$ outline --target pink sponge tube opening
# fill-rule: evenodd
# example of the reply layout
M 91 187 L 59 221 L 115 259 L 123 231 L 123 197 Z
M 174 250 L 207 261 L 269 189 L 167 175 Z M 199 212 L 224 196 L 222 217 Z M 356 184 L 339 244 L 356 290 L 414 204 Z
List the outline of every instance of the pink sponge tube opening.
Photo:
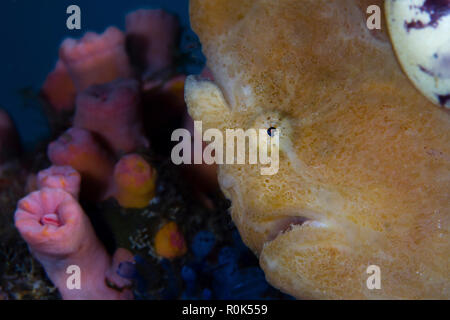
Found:
M 62 43 L 60 50 L 60 58 L 66 66 L 74 82 L 77 91 L 81 91 L 95 84 L 100 84 L 112 81 L 119 78 L 127 78 L 133 75 L 132 69 L 129 62 L 125 46 L 125 35 L 118 29 L 114 27 L 110 27 L 102 34 L 98 34 L 90 32 L 86 33 L 83 38 L 78 40 L 69 38 Z
M 19 201 L 15 216 L 15 224 L 20 233 L 28 244 L 31 251 L 44 267 L 48 276 L 58 289 L 64 299 L 120 299 L 129 297 L 129 293 L 120 292 L 108 287 L 105 282 L 106 273 L 109 269 L 112 262 L 104 247 L 96 236 L 89 219 L 73 196 L 61 189 L 49 188 L 43 188 L 42 190 L 34 192 Z M 73 289 L 68 284 L 69 275 L 68 270 L 75 265 L 80 272 L 80 287 Z
M 46 188 L 44 187 L 53 188 L 58 188 L 62 189 L 71 194 L 74 198 L 78 199 L 80 189 L 81 177 L 79 173 L 74 169 L 70 166 L 52 166 L 47 169 L 43 170 L 38 173 L 37 180 L 37 185 L 39 189 Z
M 148 147 L 149 143 L 144 134 L 141 112 L 139 83 L 135 80 L 118 80 L 107 84 L 101 85 L 93 86 L 78 95 L 76 103 L 77 108 L 74 120 L 74 126 L 92 131 L 102 137 L 112 150 L 119 154 L 132 152 L 141 147 Z

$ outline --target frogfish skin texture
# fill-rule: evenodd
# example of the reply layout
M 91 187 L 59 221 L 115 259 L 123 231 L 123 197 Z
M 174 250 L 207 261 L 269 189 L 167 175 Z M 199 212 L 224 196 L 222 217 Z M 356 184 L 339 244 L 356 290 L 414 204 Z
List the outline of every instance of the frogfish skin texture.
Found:
M 260 175 L 260 165 L 219 165 L 220 187 L 232 202 L 231 214 L 246 244 L 257 254 L 268 281 L 277 288 L 298 298 L 331 299 L 411 299 L 450 299 L 450 251 L 449 230 L 450 208 L 450 114 L 441 108 L 436 107 L 417 91 L 402 72 L 393 52 L 384 23 L 381 31 L 369 31 L 366 26 L 366 7 L 372 4 L 384 5 L 381 1 L 334 0 L 192 0 L 190 6 L 191 22 L 202 43 L 215 82 L 189 77 L 186 84 L 186 99 L 192 119 L 203 121 L 203 130 L 210 128 L 278 128 L 280 133 L 280 161 L 278 174 L 270 176 Z M 372 265 L 379 266 L 381 289 L 369 289 L 367 268 Z

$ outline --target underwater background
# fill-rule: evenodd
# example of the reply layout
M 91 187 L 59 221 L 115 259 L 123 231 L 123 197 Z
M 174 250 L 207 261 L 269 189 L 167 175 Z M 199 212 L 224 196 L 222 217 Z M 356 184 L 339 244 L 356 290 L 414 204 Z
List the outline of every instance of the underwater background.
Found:
M 36 100 L 30 98 L 34 92 L 40 88 L 49 72 L 53 68 L 58 56 L 58 48 L 64 38 L 69 37 L 80 38 L 86 31 L 102 32 L 111 25 L 123 29 L 125 24 L 125 15 L 129 12 L 142 8 L 162 8 L 177 15 L 183 30 L 183 39 L 196 36 L 190 29 L 188 10 L 189 0 L 129 0 L 125 1 L 83 0 L 4 0 L 1 5 L 0 16 L 0 34 L 4 40 L 0 54 L 0 60 L 2 64 L 0 75 L 0 107 L 6 109 L 13 119 L 18 129 L 24 147 L 31 151 L 37 142 L 49 136 L 48 123 L 43 113 L 36 105 Z M 67 17 L 66 8 L 73 4 L 81 7 L 82 17 L 82 30 L 68 30 L 66 26 Z M 192 64 L 187 69 L 188 73 L 198 73 L 202 68 L 197 64 Z M 194 52 L 199 61 L 204 59 L 199 48 Z

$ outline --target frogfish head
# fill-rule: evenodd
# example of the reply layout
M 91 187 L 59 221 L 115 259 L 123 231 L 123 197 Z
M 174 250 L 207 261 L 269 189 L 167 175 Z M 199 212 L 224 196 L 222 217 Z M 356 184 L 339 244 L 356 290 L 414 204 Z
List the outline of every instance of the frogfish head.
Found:
M 185 96 L 192 119 L 202 121 L 204 129 L 215 128 L 227 135 L 227 129 L 257 129 L 267 133 L 266 141 L 272 139 L 271 130 L 276 128 L 278 163 L 274 174 L 261 174 L 267 165 L 259 162 L 239 164 L 226 162 L 219 166 L 219 182 L 224 193 L 232 202 L 231 215 L 244 241 L 259 258 L 267 279 L 274 286 L 298 298 L 364 299 L 403 298 L 413 299 L 434 298 L 450 298 L 450 241 L 449 236 L 450 204 L 450 113 L 435 106 L 418 92 L 402 72 L 384 29 L 375 32 L 367 29 L 364 1 L 350 0 L 327 1 L 323 0 L 192 0 L 190 9 L 192 25 L 200 39 L 215 81 L 190 76 L 186 82 Z M 262 149 L 261 140 L 256 141 L 256 150 Z M 245 151 L 250 151 L 253 142 L 247 142 Z M 381 7 L 383 1 L 369 1 Z

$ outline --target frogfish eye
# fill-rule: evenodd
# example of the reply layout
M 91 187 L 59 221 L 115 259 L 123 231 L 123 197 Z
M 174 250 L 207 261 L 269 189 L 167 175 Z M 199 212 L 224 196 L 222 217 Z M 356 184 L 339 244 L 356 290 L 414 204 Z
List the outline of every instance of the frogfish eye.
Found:
M 276 128 L 274 127 L 270 127 L 267 131 L 268 135 L 271 137 L 273 137 L 274 136 L 276 132 Z

